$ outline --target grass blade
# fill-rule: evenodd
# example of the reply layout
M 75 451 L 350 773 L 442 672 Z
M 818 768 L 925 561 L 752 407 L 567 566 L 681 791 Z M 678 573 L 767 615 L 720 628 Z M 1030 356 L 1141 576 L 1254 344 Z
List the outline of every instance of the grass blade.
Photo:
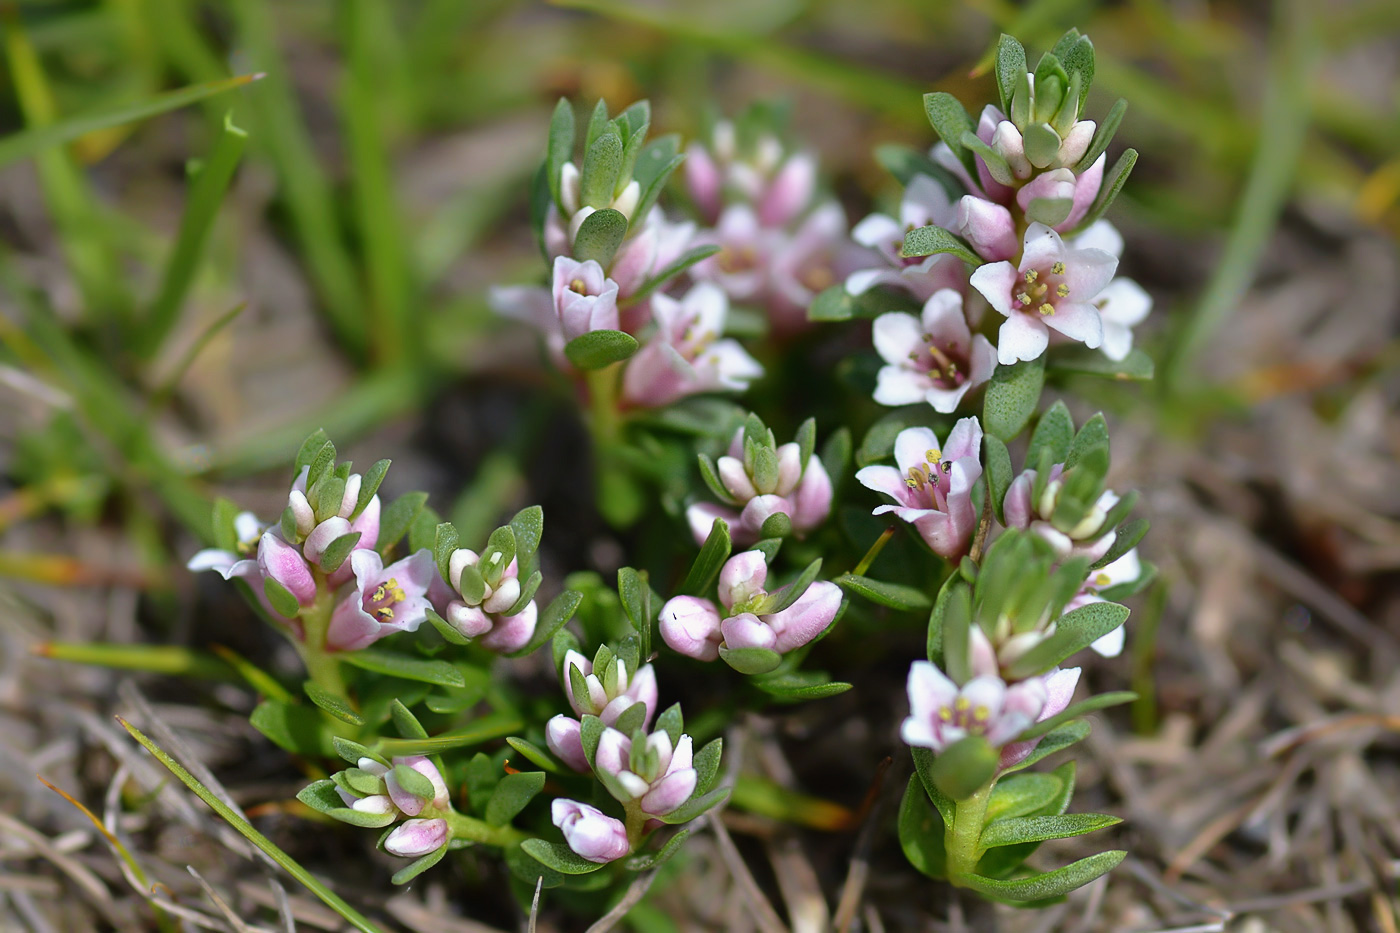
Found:
M 308 871 L 259 832 L 240 815 L 231 809 L 183 767 L 140 731 L 120 717 L 116 720 L 144 747 L 205 803 L 228 822 L 236 830 L 348 922 L 365 933 L 381 933 L 380 929 L 318 880 Z

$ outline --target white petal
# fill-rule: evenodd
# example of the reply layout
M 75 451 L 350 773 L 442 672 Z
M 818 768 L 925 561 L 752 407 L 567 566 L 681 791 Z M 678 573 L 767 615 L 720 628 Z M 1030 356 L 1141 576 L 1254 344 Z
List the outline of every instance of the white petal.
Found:
M 881 405 L 894 406 L 913 404 L 925 399 L 932 392 L 941 391 L 932 388 L 932 383 L 927 375 L 908 368 L 891 365 L 881 368 L 877 376 L 877 386 L 873 394 L 874 400 Z M 952 411 L 952 408 L 944 409 L 935 407 L 938 411 Z M 966 390 L 965 385 L 958 394 Z
M 1000 328 L 998 336 L 998 362 L 1004 365 L 1010 365 L 1022 360 L 1034 360 L 1044 353 L 1049 341 L 1048 329 L 1039 321 L 1033 320 L 1026 314 L 1018 313 L 1009 316 Z
M 902 365 L 908 364 L 910 354 L 922 354 L 925 348 L 920 321 L 910 314 L 901 312 L 888 312 L 876 318 L 872 327 L 872 340 L 877 353 L 888 363 Z

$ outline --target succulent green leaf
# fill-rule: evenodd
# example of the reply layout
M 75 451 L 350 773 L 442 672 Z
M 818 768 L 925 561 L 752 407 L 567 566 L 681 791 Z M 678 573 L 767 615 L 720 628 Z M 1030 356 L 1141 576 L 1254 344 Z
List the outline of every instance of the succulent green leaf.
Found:
M 536 838 L 524 840 L 520 846 L 522 850 L 548 868 L 566 875 L 582 875 L 601 869 L 602 864 L 589 861 L 576 854 L 565 845 Z
M 484 818 L 490 826 L 504 826 L 520 813 L 543 788 L 546 776 L 543 770 L 508 774 L 500 780 L 486 807 Z
M 599 330 L 583 334 L 569 342 L 564 349 L 565 354 L 572 364 L 582 370 L 597 370 L 629 358 L 637 352 L 639 345 L 636 339 L 623 331 Z
M 303 685 L 304 691 L 308 697 L 315 705 L 336 719 L 357 726 L 363 726 L 365 721 L 344 698 L 340 697 L 312 681 L 308 680 Z
M 1083 157 L 1073 168 L 1076 174 L 1082 174 L 1104 153 L 1117 132 L 1127 108 L 1127 102 L 1120 98 L 1110 109 L 1104 120 L 1099 124 Z
M 277 613 L 285 618 L 294 618 L 299 614 L 300 606 L 295 596 L 282 584 L 271 577 L 265 577 L 263 583 L 264 593 L 272 607 Z
M 988 823 L 1036 814 L 1059 796 L 1063 788 L 1063 782 L 1056 775 L 1049 773 L 1032 772 L 1011 775 L 1001 778 L 995 786 L 988 804 L 986 819 Z
M 926 115 L 931 125 L 941 140 L 946 143 L 962 164 L 970 177 L 977 178 L 975 162 L 972 154 L 962 143 L 963 133 L 975 130 L 975 125 L 963 106 L 956 98 L 945 92 L 924 94 L 924 106 Z
M 851 574 L 844 574 L 833 581 L 847 591 L 861 596 L 873 602 L 894 609 L 904 611 L 920 610 L 931 606 L 932 602 L 926 594 L 911 586 L 880 581 L 868 577 Z
M 731 650 L 721 645 L 719 651 L 720 657 L 732 668 L 741 673 L 752 675 L 768 673 L 777 668 L 781 662 L 783 656 L 772 650 L 758 647 L 735 649 Z
M 1136 700 L 1138 695 L 1130 691 L 1118 691 L 1096 695 L 1078 703 L 1073 704 L 1055 716 L 1039 721 L 1017 736 L 1015 741 L 1023 741 L 1047 735 L 1065 723 L 1083 716 L 1091 712 Z
M 928 877 L 940 880 L 947 876 L 944 836 L 946 828 L 941 816 L 932 805 L 917 776 L 911 775 L 898 812 L 898 834 L 905 856 L 917 870 Z
M 403 679 L 452 687 L 465 687 L 465 680 L 461 672 L 453 665 L 444 660 L 418 658 L 374 649 L 363 650 L 342 653 L 342 660 L 358 668 Z
M 1087 228 L 1103 216 L 1116 198 L 1125 184 L 1138 157 L 1137 151 L 1131 148 L 1124 151 L 1105 176 L 1094 202 L 1078 225 L 1077 229 Z
M 942 227 L 931 225 L 914 229 L 905 235 L 901 248 L 901 256 L 912 258 L 944 253 L 952 254 L 966 263 L 975 266 L 981 265 L 983 260 L 966 241 Z
M 382 512 L 376 550 L 384 552 L 399 542 L 422 511 L 427 501 L 427 493 L 418 491 L 406 493 L 393 501 Z
M 948 746 L 938 753 L 933 760 L 931 776 L 938 789 L 955 801 L 969 798 L 988 784 L 995 775 L 999 761 L 1000 751 L 980 736 L 969 735 Z
M 984 434 L 984 462 L 994 515 L 998 522 L 1005 524 L 1003 508 L 1005 496 L 1014 477 L 1009 451 L 1003 441 L 991 434 Z
M 1023 361 L 1010 365 L 998 364 L 986 391 L 982 424 L 984 431 L 1007 443 L 1021 432 L 1038 406 L 1044 379 L 1044 356 L 1031 361 Z
M 710 533 L 690 569 L 680 589 L 681 593 L 698 596 L 705 596 L 714 585 L 722 566 L 731 553 L 731 545 L 727 523 L 720 519 L 715 519 Z
M 546 165 L 546 176 L 551 196 L 562 213 L 564 209 L 560 189 L 560 179 L 563 166 L 572 158 L 575 140 L 575 119 L 572 104 L 565 98 L 561 98 L 557 103 L 551 119 L 547 146 Z
M 606 269 L 611 263 L 626 234 L 628 227 L 627 216 L 612 208 L 604 208 L 591 213 L 581 222 L 574 241 L 573 257 L 580 261 L 594 260 Z
M 522 657 L 532 653 L 554 637 L 572 617 L 582 600 L 582 594 L 574 590 L 565 590 L 539 613 L 535 633 L 527 644 L 517 651 L 509 653 L 508 657 Z
M 1025 50 L 1021 43 L 1010 35 L 1002 34 L 998 42 L 995 65 L 995 74 L 1002 113 L 1010 114 L 1012 98 L 1018 81 L 1023 80 L 1028 70 Z
M 445 844 L 432 852 L 417 859 L 391 876 L 391 883 L 396 886 L 406 884 L 438 863 L 449 850 L 449 845 Z
M 1033 198 L 1026 209 L 1026 217 L 1030 220 L 1053 227 L 1057 227 L 1067 219 L 1073 208 L 1073 200 L 1069 198 Z
M 1114 542 L 1100 560 L 1094 564 L 1092 569 L 1096 569 L 1106 566 L 1124 555 L 1139 543 L 1149 529 L 1150 524 L 1148 520 L 1139 518 L 1124 523 L 1117 528 Z
M 960 884 L 995 900 L 1012 903 L 1038 901 L 1060 897 L 1091 882 L 1116 867 L 1126 856 L 1126 851 L 1111 850 L 1079 860 L 1056 870 L 1017 880 L 997 880 L 974 874 L 960 878 Z

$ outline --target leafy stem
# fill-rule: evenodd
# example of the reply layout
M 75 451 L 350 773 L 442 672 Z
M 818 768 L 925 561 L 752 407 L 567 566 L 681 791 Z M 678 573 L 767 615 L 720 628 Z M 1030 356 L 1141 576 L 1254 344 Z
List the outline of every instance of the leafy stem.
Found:
M 945 843 L 948 860 L 948 877 L 955 884 L 959 884 L 959 879 L 976 874 L 977 864 L 981 856 L 980 840 L 992 791 L 996 781 L 992 781 L 969 797 L 955 802 L 954 818 L 946 828 Z
M 532 837 L 508 824 L 501 826 L 492 826 L 484 821 L 449 810 L 440 814 L 448 823 L 451 837 L 503 848 L 518 844 Z

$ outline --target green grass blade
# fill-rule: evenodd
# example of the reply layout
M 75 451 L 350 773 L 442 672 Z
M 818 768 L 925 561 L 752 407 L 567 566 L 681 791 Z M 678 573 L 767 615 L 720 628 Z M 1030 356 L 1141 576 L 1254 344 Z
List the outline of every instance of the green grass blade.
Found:
M 93 113 L 80 115 L 38 126 L 0 139 L 0 166 L 34 155 L 92 132 L 141 120 L 182 107 L 248 84 L 260 78 L 256 73 L 192 86 L 156 95 L 146 99 Z M 21 67 L 17 61 L 13 67 Z
M 247 138 L 246 132 L 234 125 L 231 112 L 226 115 L 222 130 L 210 156 L 194 179 L 175 243 L 170 255 L 158 294 L 150 309 L 142 346 L 143 355 L 154 356 L 175 324 L 203 254 L 208 237 L 243 151 Z
M 369 289 L 368 326 L 374 338 L 369 347 L 372 359 L 379 364 L 394 364 L 404 359 L 406 344 L 412 333 L 409 269 L 386 145 L 384 74 L 392 70 L 385 60 L 386 35 L 394 26 L 381 0 L 352 0 L 345 7 L 348 71 L 341 111 L 346 131 L 351 171 L 354 213 L 363 249 Z
M 118 716 L 117 721 L 145 748 L 203 801 L 247 839 L 348 922 L 365 933 L 380 933 L 380 929 L 318 880 L 306 869 L 261 834 L 241 815 L 230 808 L 184 768 L 138 729 Z
M 289 70 L 277 47 L 271 4 L 264 0 L 239 0 L 231 5 L 241 41 L 254 65 L 268 74 L 251 98 L 254 138 L 267 150 L 281 181 L 281 196 L 286 200 L 298 245 L 307 258 L 310 276 L 337 337 L 354 354 L 363 354 L 369 343 L 360 285 L 338 224 L 331 185 L 320 164 L 288 78 Z

